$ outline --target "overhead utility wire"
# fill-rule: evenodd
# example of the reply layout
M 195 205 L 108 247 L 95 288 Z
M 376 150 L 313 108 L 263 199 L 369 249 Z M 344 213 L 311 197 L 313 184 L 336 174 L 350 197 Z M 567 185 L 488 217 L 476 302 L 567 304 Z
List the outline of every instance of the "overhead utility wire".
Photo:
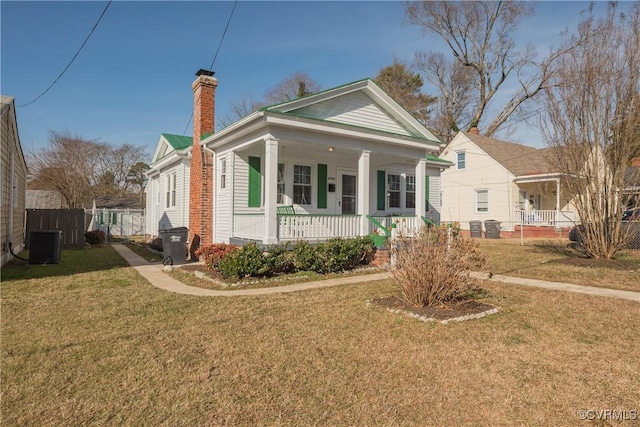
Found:
M 222 36 L 214 56 L 209 68 L 208 71 L 212 71 L 214 65 L 224 40 L 232 18 L 236 7 L 238 3 L 238 0 L 235 0 L 233 7 L 224 30 Z M 188 122 L 183 132 L 182 136 L 185 136 L 191 122 L 193 118 L 193 111 L 192 111 Z
M 110 0 L 107 4 L 99 17 L 97 21 L 91 30 L 80 47 L 70 61 L 60 74 L 47 89 L 43 91 L 40 95 L 31 101 L 25 104 L 19 105 L 16 107 L 24 107 L 29 105 L 35 102 L 47 93 L 60 79 L 65 73 L 71 65 L 75 60 L 101 21 L 112 1 Z

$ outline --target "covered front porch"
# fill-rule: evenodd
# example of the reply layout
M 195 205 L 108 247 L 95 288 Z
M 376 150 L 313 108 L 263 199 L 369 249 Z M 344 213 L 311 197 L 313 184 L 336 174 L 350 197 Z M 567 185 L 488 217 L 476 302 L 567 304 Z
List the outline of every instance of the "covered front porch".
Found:
M 562 175 L 557 173 L 518 176 L 514 181 L 518 188 L 518 204 L 512 214 L 512 222 L 516 228 L 523 227 L 530 229 L 537 227 L 561 229 L 572 227 L 579 219 L 569 197 L 563 192 Z

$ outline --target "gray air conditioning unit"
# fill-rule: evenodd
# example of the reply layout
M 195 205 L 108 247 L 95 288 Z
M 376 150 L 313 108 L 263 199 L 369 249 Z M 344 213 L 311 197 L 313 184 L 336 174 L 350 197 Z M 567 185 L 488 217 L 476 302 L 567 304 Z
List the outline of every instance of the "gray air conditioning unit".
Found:
M 29 264 L 36 264 L 40 265 L 45 264 L 56 264 L 60 262 L 61 252 L 62 231 L 58 230 L 46 230 L 44 231 L 33 231 L 30 233 L 29 244 Z

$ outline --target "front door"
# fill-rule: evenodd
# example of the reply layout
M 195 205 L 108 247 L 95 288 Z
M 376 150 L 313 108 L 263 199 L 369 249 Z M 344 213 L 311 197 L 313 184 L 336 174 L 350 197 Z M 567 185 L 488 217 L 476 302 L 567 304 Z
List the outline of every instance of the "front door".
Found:
M 341 208 L 341 214 L 356 214 L 356 204 L 357 196 L 356 192 L 357 186 L 357 179 L 356 175 L 341 173 L 340 175 L 340 187 L 341 193 L 339 201 L 339 204 Z

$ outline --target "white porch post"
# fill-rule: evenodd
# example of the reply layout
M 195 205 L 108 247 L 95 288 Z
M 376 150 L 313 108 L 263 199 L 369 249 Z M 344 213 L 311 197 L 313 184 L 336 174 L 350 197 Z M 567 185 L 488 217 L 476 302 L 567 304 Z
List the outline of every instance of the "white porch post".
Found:
M 357 192 L 358 196 L 357 205 L 357 213 L 361 216 L 360 229 L 360 235 L 364 236 L 368 235 L 369 225 L 366 217 L 370 212 L 370 151 L 366 150 L 362 150 L 358 163 L 358 185 Z
M 265 137 L 264 185 L 264 231 L 263 244 L 271 244 L 277 242 L 277 178 L 278 156 L 278 140 L 269 135 Z
M 416 182 L 415 189 L 415 212 L 419 224 L 421 221 L 421 217 L 425 215 L 426 211 L 426 203 L 425 194 L 426 188 L 425 184 L 426 174 L 426 158 L 421 158 L 418 162 L 416 166 L 415 177 Z
M 555 227 L 558 228 L 560 227 L 559 223 L 560 219 L 560 178 L 556 178 L 556 196 L 555 217 Z

